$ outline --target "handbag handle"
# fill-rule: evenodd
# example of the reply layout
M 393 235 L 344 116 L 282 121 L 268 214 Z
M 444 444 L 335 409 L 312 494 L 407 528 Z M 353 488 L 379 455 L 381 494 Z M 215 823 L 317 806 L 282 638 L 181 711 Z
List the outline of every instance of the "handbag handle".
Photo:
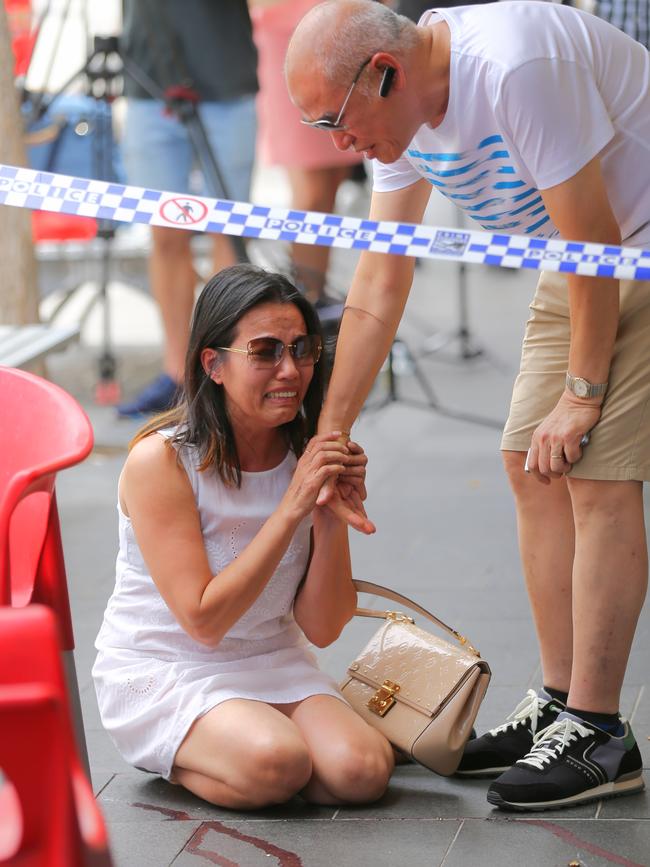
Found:
M 353 584 L 358 592 L 363 592 L 382 597 L 411 609 L 429 620 L 444 630 L 470 652 L 480 657 L 479 651 L 469 643 L 468 639 L 417 603 L 407 597 L 381 585 L 367 581 L 354 579 Z M 374 617 L 384 619 L 399 619 L 394 611 L 370 609 L 356 607 L 356 615 L 366 617 Z

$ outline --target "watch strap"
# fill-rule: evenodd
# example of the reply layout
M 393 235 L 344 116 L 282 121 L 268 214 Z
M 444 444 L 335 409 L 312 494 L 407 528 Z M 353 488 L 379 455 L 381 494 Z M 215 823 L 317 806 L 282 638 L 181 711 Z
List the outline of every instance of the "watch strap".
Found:
M 608 382 L 594 384 L 582 377 L 576 377 L 567 372 L 566 377 L 566 387 L 576 396 L 583 399 L 587 399 L 601 396 L 605 394 L 608 386 Z M 577 383 L 579 382 L 585 384 L 587 388 L 585 394 L 579 393 Z

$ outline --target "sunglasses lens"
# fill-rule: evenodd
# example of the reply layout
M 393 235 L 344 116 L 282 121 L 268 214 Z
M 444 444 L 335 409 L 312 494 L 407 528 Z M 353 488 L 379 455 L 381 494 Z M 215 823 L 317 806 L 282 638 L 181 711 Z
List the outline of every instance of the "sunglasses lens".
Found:
M 271 368 L 277 366 L 282 359 L 285 346 L 279 339 L 270 337 L 260 337 L 248 342 L 248 356 L 251 363 L 258 368 Z M 297 338 L 288 348 L 297 365 L 306 366 L 314 364 L 318 361 L 321 353 L 321 338 L 316 335 L 305 335 Z
M 264 337 L 254 339 L 249 342 L 248 347 L 249 359 L 257 368 L 268 368 L 276 366 L 279 362 L 282 356 L 284 347 L 283 343 L 277 338 L 268 338 Z
M 320 357 L 321 347 L 320 337 L 316 335 L 306 335 L 296 339 L 294 343 L 294 358 L 298 364 L 306 365 L 316 363 Z

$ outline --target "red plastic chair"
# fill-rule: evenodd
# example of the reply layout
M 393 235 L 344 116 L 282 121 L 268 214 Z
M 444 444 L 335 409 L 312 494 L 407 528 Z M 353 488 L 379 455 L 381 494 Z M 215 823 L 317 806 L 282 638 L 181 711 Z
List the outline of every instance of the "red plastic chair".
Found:
M 73 651 L 74 641 L 55 490 L 55 479 L 58 471 L 81 462 L 89 453 L 93 444 L 92 426 L 77 401 L 61 388 L 35 375 L 16 369 L 0 367 L 0 406 L 3 410 L 0 425 L 0 605 L 23 607 L 33 603 L 44 603 L 56 613 L 61 633 L 65 668 L 80 752 L 88 772 L 88 761 Z
M 0 766 L 3 774 L 2 791 L 12 793 L 0 814 L 0 847 L 4 840 L 6 863 L 14 867 L 109 867 L 112 863 L 109 852 L 105 824 L 81 765 L 75 744 L 61 661 L 57 622 L 53 612 L 43 605 L 31 605 L 24 609 L 0 608 L 0 748 Z

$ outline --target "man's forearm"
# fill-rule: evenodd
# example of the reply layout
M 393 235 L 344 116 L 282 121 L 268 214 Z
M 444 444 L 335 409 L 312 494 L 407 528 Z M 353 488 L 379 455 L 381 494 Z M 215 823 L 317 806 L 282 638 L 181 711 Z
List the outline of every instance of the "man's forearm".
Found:
M 325 403 L 320 417 L 319 430 L 340 430 L 349 431 L 358 415 L 390 348 L 400 321 L 410 287 L 412 276 L 407 267 L 395 286 L 389 286 L 379 280 L 369 278 L 364 268 L 357 276 L 350 291 L 342 319 L 337 344 L 334 368 Z
M 570 275 L 569 280 L 569 299 L 571 323 L 571 341 L 568 365 L 569 371 L 572 375 L 582 377 L 593 383 L 607 382 L 618 325 L 619 313 L 619 282 L 613 279 L 593 278 Z

